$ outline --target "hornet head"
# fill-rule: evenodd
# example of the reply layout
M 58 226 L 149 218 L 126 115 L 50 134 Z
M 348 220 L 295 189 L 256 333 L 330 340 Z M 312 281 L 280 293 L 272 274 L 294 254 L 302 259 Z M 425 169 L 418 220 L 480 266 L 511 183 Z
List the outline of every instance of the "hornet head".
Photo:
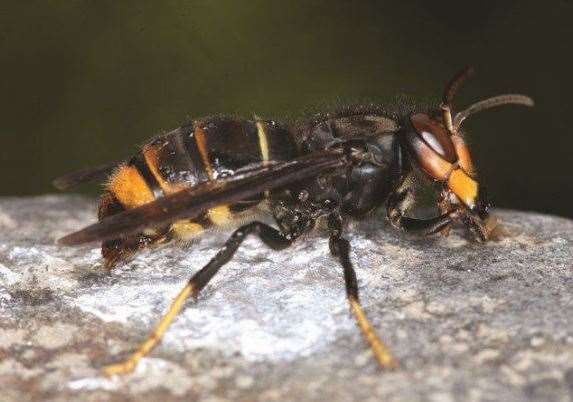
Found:
M 459 213 L 459 218 L 464 221 L 472 232 L 476 233 L 480 240 L 487 240 L 490 231 L 489 204 L 483 188 L 479 183 L 469 150 L 460 131 L 461 126 L 464 120 L 473 114 L 494 107 L 507 104 L 516 104 L 528 106 L 533 106 L 533 100 L 526 96 L 513 94 L 496 96 L 475 103 L 460 112 L 453 114 L 452 109 L 453 96 L 463 81 L 473 73 L 472 68 L 466 68 L 453 78 L 445 88 L 442 104 L 436 113 L 414 113 L 410 114 L 406 123 L 407 127 L 404 137 L 404 141 L 412 160 L 430 179 L 443 185 L 442 197 L 449 206 L 450 210 L 457 209 Z

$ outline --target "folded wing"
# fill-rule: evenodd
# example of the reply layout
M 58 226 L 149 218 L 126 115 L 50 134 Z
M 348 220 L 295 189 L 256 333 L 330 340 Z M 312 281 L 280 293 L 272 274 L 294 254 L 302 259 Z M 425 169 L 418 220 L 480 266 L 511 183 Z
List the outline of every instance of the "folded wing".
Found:
M 230 204 L 256 195 L 268 190 L 279 188 L 297 181 L 314 177 L 320 174 L 340 167 L 345 164 L 345 158 L 339 150 L 332 150 L 313 154 L 285 162 L 276 162 L 270 161 L 262 164 L 250 165 L 228 178 L 211 181 L 177 192 L 141 206 L 105 218 L 98 222 L 78 231 L 59 239 L 59 243 L 65 245 L 77 245 L 90 242 L 114 239 L 140 232 L 145 229 L 170 224 L 181 219 L 192 219 L 204 211 L 222 204 Z
M 86 168 L 66 174 L 55 179 L 52 183 L 57 189 L 65 191 L 70 189 L 80 184 L 103 179 L 110 175 L 118 165 L 117 163 L 110 163 L 108 164 L 103 164 L 98 166 Z

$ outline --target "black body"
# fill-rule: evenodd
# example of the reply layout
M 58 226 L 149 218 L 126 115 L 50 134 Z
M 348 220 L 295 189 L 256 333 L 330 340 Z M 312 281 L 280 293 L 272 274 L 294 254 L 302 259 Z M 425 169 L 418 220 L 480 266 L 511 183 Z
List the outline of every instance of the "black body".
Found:
M 283 125 L 270 121 L 215 117 L 197 120 L 151 141 L 126 164 L 121 164 L 111 175 L 99 209 L 99 222 L 60 239 L 60 243 L 70 245 L 103 240 L 102 251 L 109 267 L 127 258 L 141 248 L 190 234 L 194 236 L 210 226 L 235 224 L 239 216 L 243 223 L 210 262 L 192 277 L 152 335 L 131 358 L 122 364 L 108 368 L 107 374 L 127 373 L 152 349 L 189 296 L 196 296 L 225 263 L 229 261 L 247 235 L 256 234 L 274 251 L 287 247 L 297 238 L 314 227 L 318 219 L 325 218 L 330 236 L 330 251 L 342 264 L 349 304 L 381 367 L 396 367 L 396 361 L 376 335 L 359 304 L 357 279 L 349 257 L 350 245 L 343 237 L 344 223 L 349 219 L 359 219 L 385 206 L 386 215 L 393 226 L 410 232 L 447 234 L 450 226 L 457 221 L 464 223 L 479 241 L 486 241 L 493 230 L 485 199 L 460 129 L 462 122 L 473 113 L 508 103 L 532 106 L 532 99 L 521 95 L 502 95 L 478 102 L 453 116 L 450 103 L 457 88 L 471 72 L 466 68 L 446 86 L 440 107 L 402 107 L 395 109 L 372 105 L 347 108 L 333 113 L 320 114 L 299 123 Z M 415 187 L 425 181 L 435 193 L 435 217 L 419 219 L 411 212 L 416 196 Z M 65 188 L 110 172 L 109 164 L 91 170 L 87 169 L 59 178 L 55 185 Z M 264 201 L 275 219 L 278 229 L 257 221 L 248 214 Z
M 323 153 L 346 154 L 349 162 L 315 176 L 295 181 L 285 186 L 256 194 L 225 205 L 229 210 L 229 216 L 224 219 L 214 219 L 208 208 L 184 220 L 206 229 L 215 225 L 233 224 L 233 218 L 257 206 L 263 201 L 267 202 L 281 232 L 286 238 L 293 239 L 312 229 L 319 218 L 335 213 L 343 220 L 362 217 L 375 211 L 386 203 L 388 215 L 394 225 L 408 229 L 434 232 L 449 221 L 446 215 L 428 225 L 411 219 L 403 220 L 404 211 L 409 205 L 406 195 L 412 190 L 408 187 L 400 190 L 405 193 L 400 195 L 398 190 L 413 171 L 411 164 L 412 157 L 403 145 L 405 133 L 404 128 L 411 129 L 405 122 L 413 110 L 401 114 L 389 112 L 382 107 L 372 105 L 346 108 L 337 112 L 317 115 L 300 123 L 284 125 L 271 121 L 256 121 L 222 117 L 200 119 L 156 138 L 147 144 L 125 165 L 136 169 L 156 201 L 180 188 L 191 189 L 233 177 L 252 166 L 270 165 Z M 140 248 L 179 237 L 168 222 L 152 230 L 104 240 L 102 251 L 110 267 L 127 258 Z M 100 221 L 134 207 L 119 200 L 117 187 L 109 186 L 100 205 Z M 125 168 L 120 166 L 117 175 Z

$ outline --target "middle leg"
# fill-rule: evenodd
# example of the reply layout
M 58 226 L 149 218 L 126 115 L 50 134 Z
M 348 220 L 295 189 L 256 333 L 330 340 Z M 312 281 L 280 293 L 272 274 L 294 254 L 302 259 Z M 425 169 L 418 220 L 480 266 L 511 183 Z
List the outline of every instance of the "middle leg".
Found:
M 376 333 L 374 328 L 366 316 L 359 300 L 357 279 L 356 274 L 349 257 L 350 246 L 348 241 L 342 237 L 342 223 L 339 215 L 331 214 L 328 219 L 328 223 L 331 234 L 330 235 L 329 244 L 332 255 L 337 256 L 343 268 L 347 298 L 356 321 L 372 350 L 376 359 L 381 367 L 390 369 L 398 367 L 398 363 L 393 356 L 389 349 L 381 340 Z
M 413 201 L 412 191 L 409 187 L 399 186 L 390 196 L 386 204 L 387 216 L 393 226 L 411 233 L 427 235 L 447 231 L 459 213 L 456 209 L 446 212 L 445 210 L 441 215 L 431 218 L 421 219 L 406 217 L 404 212 L 409 208 Z

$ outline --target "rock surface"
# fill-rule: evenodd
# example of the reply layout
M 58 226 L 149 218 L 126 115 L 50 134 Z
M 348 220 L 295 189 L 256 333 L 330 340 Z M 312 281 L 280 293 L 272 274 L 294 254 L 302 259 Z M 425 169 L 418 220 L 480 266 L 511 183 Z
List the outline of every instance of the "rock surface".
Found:
M 460 230 L 445 238 L 415 239 L 396 232 L 381 219 L 353 224 L 347 236 L 351 242 L 363 300 L 368 316 L 403 365 L 394 372 L 380 372 L 347 310 L 340 267 L 328 254 L 327 239 L 319 232 L 297 242 L 293 248 L 278 254 L 268 251 L 256 238 L 248 239 L 235 258 L 205 290 L 196 304 L 190 302 L 161 344 L 131 377 L 105 379 L 98 369 L 125 356 L 141 342 L 189 276 L 207 262 L 229 233 L 210 233 L 189 247 L 170 247 L 143 253 L 130 263 L 109 273 L 102 268 L 98 247 L 66 248 L 55 246 L 55 239 L 94 221 L 94 202 L 74 195 L 0 199 L 0 399 L 4 401 L 48 400 L 227 401 L 490 401 L 568 401 L 573 395 L 573 220 L 511 211 L 497 211 L 510 235 L 503 240 L 482 245 L 469 242 Z

